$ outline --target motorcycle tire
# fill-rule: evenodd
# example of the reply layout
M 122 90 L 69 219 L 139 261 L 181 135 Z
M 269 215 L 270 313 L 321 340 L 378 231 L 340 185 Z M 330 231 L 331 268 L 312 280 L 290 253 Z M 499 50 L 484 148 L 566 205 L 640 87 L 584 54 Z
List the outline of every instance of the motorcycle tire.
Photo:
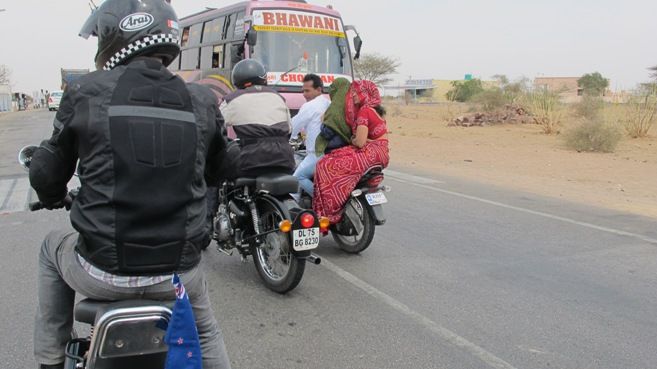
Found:
M 373 240 L 375 232 L 375 222 L 367 207 L 368 206 L 365 202 L 363 198 L 351 198 L 345 206 L 351 206 L 355 210 L 362 225 L 363 231 L 354 236 L 350 236 L 342 235 L 335 231 L 335 230 L 331 232 L 334 239 L 340 249 L 349 254 L 358 254 L 366 250 L 371 244 Z
M 267 288 L 280 294 L 285 294 L 295 288 L 300 283 L 305 270 L 306 260 L 297 258 L 292 252 L 291 237 L 278 231 L 264 236 L 264 240 L 260 245 L 252 244 L 251 251 L 256 269 L 261 279 Z M 262 224 L 262 233 L 278 228 L 279 223 L 283 220 L 290 219 L 289 213 L 276 198 L 268 196 L 261 196 L 255 201 Z

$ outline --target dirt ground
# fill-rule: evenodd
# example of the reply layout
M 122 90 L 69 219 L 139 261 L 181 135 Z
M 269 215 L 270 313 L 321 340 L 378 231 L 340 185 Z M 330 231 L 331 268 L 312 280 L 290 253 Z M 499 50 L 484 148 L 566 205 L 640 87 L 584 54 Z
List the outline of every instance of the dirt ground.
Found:
M 391 145 L 391 161 L 394 165 L 413 168 L 433 173 L 453 176 L 591 205 L 657 218 L 657 127 L 653 127 L 652 136 L 644 139 L 623 138 L 615 153 L 608 154 L 594 153 L 580 153 L 566 149 L 560 135 L 544 135 L 538 125 L 507 124 L 483 127 L 448 127 L 446 119 L 462 114 L 465 108 L 461 106 L 429 105 L 388 105 L 388 117 Z

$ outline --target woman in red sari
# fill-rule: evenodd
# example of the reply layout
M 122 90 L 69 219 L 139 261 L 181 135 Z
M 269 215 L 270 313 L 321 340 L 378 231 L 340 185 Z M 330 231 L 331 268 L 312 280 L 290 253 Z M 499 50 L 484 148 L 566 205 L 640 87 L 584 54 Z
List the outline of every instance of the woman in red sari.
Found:
M 389 162 L 389 154 L 387 134 L 387 125 L 384 118 L 385 112 L 381 106 L 381 97 L 374 82 L 362 80 L 353 82 L 347 95 L 345 107 L 346 122 L 351 127 L 353 135 L 351 145 L 333 151 L 326 155 L 318 162 L 314 179 L 314 186 L 315 190 L 313 204 L 314 211 L 320 216 L 329 218 L 332 224 L 338 224 L 342 219 L 343 208 L 352 192 L 364 174 L 371 168 L 375 166 L 387 167 Z

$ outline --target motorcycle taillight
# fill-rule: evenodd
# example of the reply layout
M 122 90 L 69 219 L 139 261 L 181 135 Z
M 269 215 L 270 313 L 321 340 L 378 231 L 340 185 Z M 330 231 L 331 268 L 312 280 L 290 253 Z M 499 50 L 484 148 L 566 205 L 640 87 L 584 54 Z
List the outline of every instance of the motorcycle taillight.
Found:
M 305 228 L 310 228 L 314 226 L 315 222 L 315 218 L 312 214 L 308 213 L 306 213 L 302 215 L 301 220 L 301 225 Z

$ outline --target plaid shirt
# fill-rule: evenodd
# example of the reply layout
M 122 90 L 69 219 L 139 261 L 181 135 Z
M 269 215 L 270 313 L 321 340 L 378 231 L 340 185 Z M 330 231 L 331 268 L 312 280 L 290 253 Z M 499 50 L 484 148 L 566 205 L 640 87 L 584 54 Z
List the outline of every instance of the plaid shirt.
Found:
M 91 276 L 95 279 L 113 286 L 123 288 L 139 288 L 152 286 L 163 282 L 172 280 L 174 274 L 159 276 L 119 276 L 108 273 L 101 270 L 87 262 L 82 256 L 78 254 L 78 259 L 81 265 L 88 273 Z

